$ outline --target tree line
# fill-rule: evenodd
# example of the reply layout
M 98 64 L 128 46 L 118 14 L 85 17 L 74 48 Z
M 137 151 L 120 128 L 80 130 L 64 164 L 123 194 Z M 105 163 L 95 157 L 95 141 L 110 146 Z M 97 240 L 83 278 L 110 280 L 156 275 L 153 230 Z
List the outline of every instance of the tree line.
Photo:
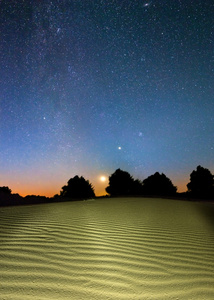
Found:
M 183 193 L 177 193 L 177 188 L 165 174 L 157 172 L 142 181 L 133 178 L 128 172 L 118 169 L 112 174 L 109 177 L 109 184 L 106 188 L 107 195 L 112 197 L 125 196 L 153 196 L 170 197 L 181 196 L 189 198 L 214 199 L 214 176 L 208 169 L 204 168 L 199 165 L 190 175 L 190 181 L 187 185 L 187 192 Z M 95 196 L 94 188 L 91 183 L 82 176 L 80 177 L 76 175 L 67 182 L 67 185 L 62 186 L 60 193 L 51 198 L 40 196 L 30 196 L 22 197 L 17 194 L 12 194 L 12 191 L 7 186 L 0 187 L 0 205 L 12 205 L 42 203 L 70 200 L 88 199 L 96 197 Z

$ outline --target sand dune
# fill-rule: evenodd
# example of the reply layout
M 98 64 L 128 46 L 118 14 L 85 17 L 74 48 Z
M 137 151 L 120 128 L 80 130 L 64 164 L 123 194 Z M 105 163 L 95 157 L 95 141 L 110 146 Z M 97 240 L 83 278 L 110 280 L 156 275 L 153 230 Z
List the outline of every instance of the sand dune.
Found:
M 19 207 L 8 207 L 0 208 L 0 299 L 23 300 L 42 299 L 138 299 L 193 299 L 208 300 L 214 299 L 214 206 L 207 204 L 193 203 L 173 200 L 153 199 L 102 199 L 91 201 L 49 204 Z

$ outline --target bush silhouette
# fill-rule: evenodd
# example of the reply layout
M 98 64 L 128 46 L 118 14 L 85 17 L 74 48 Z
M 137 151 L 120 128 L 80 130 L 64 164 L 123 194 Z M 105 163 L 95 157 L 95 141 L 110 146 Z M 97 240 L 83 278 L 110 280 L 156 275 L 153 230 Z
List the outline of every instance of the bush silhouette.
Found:
M 208 169 L 204 168 L 199 165 L 198 167 L 197 165 L 196 172 L 194 169 L 193 171 L 190 175 L 190 181 L 187 185 L 188 190 L 192 196 L 197 197 L 213 197 L 214 195 L 214 177 Z
M 68 181 L 67 185 L 62 187 L 62 191 L 60 192 L 60 196 L 64 197 L 68 197 L 74 199 L 84 199 L 91 198 L 95 197 L 94 189 L 93 188 L 89 181 L 84 179 L 84 177 L 75 176 Z
M 139 180 L 134 180 L 132 176 L 127 172 L 120 169 L 117 169 L 109 178 L 109 185 L 106 189 L 106 192 L 112 196 L 127 195 L 133 195 L 140 194 L 142 189 L 142 185 Z
M 143 181 L 143 190 L 144 194 L 151 195 L 164 195 L 168 196 L 175 195 L 177 190 L 177 189 L 172 183 L 170 179 L 164 174 L 163 173 L 161 174 L 158 172 L 156 172 L 156 173 L 150 176 Z

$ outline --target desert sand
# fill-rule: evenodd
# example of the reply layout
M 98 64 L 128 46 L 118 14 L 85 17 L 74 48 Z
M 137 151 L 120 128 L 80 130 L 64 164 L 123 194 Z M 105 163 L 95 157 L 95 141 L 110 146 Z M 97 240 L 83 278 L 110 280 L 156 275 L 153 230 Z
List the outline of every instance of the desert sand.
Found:
M 83 299 L 118 299 L 137 300 L 146 299 L 165 300 L 170 299 L 203 300 L 214 300 L 214 206 L 206 203 L 194 203 L 167 199 L 119 198 L 117 199 L 99 199 L 84 201 L 0 208 L 0 300 L 10 300 Z

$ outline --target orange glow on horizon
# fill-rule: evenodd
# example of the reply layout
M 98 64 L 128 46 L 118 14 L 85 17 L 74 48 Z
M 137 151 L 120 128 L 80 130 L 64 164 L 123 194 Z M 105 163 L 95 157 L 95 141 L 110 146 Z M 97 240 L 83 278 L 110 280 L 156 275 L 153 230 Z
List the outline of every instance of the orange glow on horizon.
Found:
M 54 183 L 47 186 L 39 185 L 38 184 L 26 185 L 21 186 L 18 184 L 13 183 L 10 187 L 10 185 L 6 185 L 11 189 L 12 189 L 12 193 L 18 193 L 19 195 L 24 197 L 28 195 L 37 195 L 41 196 L 52 197 L 56 194 L 60 194 L 61 187 L 64 186 L 58 184 L 58 188 Z M 104 181 L 104 182 L 99 179 L 94 185 L 92 184 L 94 188 L 95 194 L 97 196 L 104 196 L 108 194 L 105 190 L 105 189 L 108 185 L 108 181 Z M 184 180 L 181 180 L 177 181 L 177 188 L 178 188 L 177 192 L 181 193 L 182 192 L 186 192 L 187 190 L 186 184 L 189 183 Z
M 34 174 L 34 176 L 30 176 L 31 172 L 26 172 L 25 174 L 11 173 L 6 174 L 4 181 L 1 181 L 1 186 L 7 186 L 11 189 L 14 194 L 18 193 L 20 196 L 33 195 L 37 195 L 49 197 L 52 197 L 56 194 L 60 194 L 62 186 L 66 185 L 69 179 L 73 177 L 74 173 L 68 176 L 63 172 L 59 173 L 54 173 L 54 175 L 50 176 L 48 171 L 44 174 L 40 174 L 38 169 Z M 102 174 L 93 173 L 79 172 L 79 176 L 82 176 L 92 184 L 96 196 L 102 196 L 107 195 L 105 190 L 109 183 L 109 174 L 106 173 Z M 189 181 L 189 173 L 183 176 L 168 174 L 170 175 L 166 175 L 171 179 L 173 184 L 178 187 L 177 192 L 186 192 L 187 188 L 186 186 Z

